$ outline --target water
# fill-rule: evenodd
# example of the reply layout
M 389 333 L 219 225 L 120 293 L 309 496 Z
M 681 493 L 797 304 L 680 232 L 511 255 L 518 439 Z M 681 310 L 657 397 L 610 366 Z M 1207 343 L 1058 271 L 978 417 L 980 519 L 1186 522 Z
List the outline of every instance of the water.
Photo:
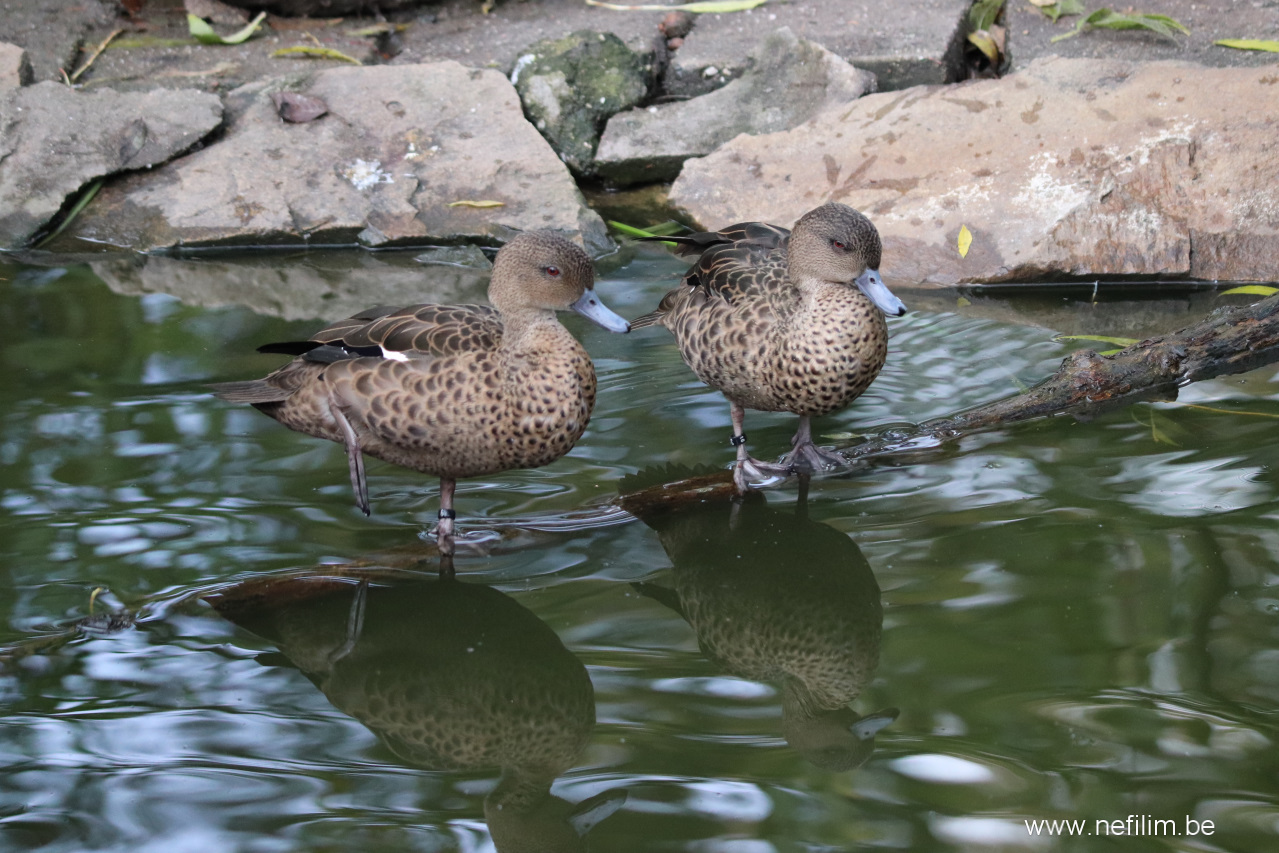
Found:
M 730 461 L 726 404 L 692 377 L 660 329 L 617 337 L 568 317 L 595 357 L 602 387 L 591 428 L 572 454 L 549 467 L 461 483 L 456 503 L 468 553 L 458 557 L 459 584 L 439 584 L 418 564 L 438 486 L 428 478 L 370 460 L 371 519 L 353 506 L 342 449 L 289 431 L 253 410 L 212 400 L 203 383 L 261 375 L 279 361 L 252 351 L 368 303 L 479 299 L 483 277 L 449 269 L 425 276 L 407 257 L 320 253 L 259 258 L 143 259 L 52 267 L 0 264 L 0 368 L 0 703 L 0 849 L 56 851 L 661 851 L 1274 850 L 1279 836 L 1279 549 L 1275 367 L 1188 387 L 1177 404 L 1142 404 L 1084 423 L 1062 418 L 1026 424 L 813 483 L 802 503 L 793 484 L 736 507 L 715 501 L 638 521 L 612 508 L 619 489 Z M 1052 342 L 1053 331 L 1139 335 L 1186 325 L 1223 298 L 1182 292 L 1155 302 L 1084 291 L 1029 295 L 903 293 L 913 313 L 893 322 L 890 365 L 857 405 L 815 424 L 817 435 L 862 434 L 946 415 L 1046 377 L 1075 344 Z M 627 317 L 647 311 L 678 273 L 680 265 L 652 252 L 605 273 L 600 294 Z M 764 457 L 785 449 L 795 423 L 789 416 L 748 414 L 752 447 Z M 378 568 L 380 583 L 298 581 L 296 575 L 348 574 L 351 562 Z M 1025 821 L 1084 820 L 1083 835 L 1032 835 Z

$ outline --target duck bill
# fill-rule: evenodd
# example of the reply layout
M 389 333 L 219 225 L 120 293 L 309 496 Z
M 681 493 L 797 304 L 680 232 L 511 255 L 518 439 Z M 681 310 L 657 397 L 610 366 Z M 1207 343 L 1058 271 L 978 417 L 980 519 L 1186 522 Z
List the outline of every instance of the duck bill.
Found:
M 605 306 L 598 297 L 593 288 L 588 288 L 579 299 L 570 305 L 570 309 L 580 314 L 608 331 L 618 333 L 626 333 L 630 331 L 630 324 L 623 318 Z
M 907 309 L 904 303 L 890 291 L 884 283 L 878 271 L 873 269 L 868 269 L 855 279 L 855 283 L 864 294 L 887 316 L 900 316 L 906 313 Z

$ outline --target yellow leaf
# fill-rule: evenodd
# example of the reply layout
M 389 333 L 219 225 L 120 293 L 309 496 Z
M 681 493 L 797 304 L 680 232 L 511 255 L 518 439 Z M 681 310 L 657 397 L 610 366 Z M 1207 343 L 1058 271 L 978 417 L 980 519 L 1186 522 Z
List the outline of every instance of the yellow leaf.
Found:
M 961 296 L 957 298 L 956 303 L 957 307 L 962 308 L 971 306 L 971 301 L 965 297 Z
M 298 56 L 312 58 L 332 59 L 346 62 L 357 65 L 362 65 L 361 61 L 334 49 L 308 46 L 295 46 L 274 51 L 271 56 L 275 58 Z
M 1044 7 L 1051 6 L 1056 4 L 1057 0 L 1028 0 L 1031 4 L 1037 7 Z
M 972 242 L 972 234 L 966 226 L 961 226 L 957 243 L 958 250 L 961 257 L 966 257 Z
M 459 200 L 450 203 L 446 206 L 453 207 L 493 208 L 505 206 L 504 202 L 493 200 Z
M 1222 291 L 1217 295 L 1250 295 L 1269 296 L 1279 292 L 1279 288 L 1265 285 L 1245 285 Z
M 1225 39 L 1215 41 L 1214 44 L 1227 47 L 1244 50 L 1252 50 L 1270 52 L 1279 52 L 1279 41 L 1270 40 L 1248 39 Z

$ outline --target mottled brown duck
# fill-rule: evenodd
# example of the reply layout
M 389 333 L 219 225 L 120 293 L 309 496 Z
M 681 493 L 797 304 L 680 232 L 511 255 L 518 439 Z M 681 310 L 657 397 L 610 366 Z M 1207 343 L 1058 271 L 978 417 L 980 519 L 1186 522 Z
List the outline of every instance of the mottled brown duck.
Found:
M 602 304 L 595 293 L 592 262 L 581 248 L 549 232 L 529 232 L 516 237 L 497 254 L 488 293 L 492 307 L 431 305 L 371 309 L 327 327 L 305 342 L 265 345 L 260 351 L 296 355 L 295 359 L 262 379 L 213 386 L 223 400 L 250 404 L 294 430 L 345 445 L 351 480 L 358 505 L 366 515 L 370 512 L 363 454 L 441 478 L 438 540 L 441 555 L 450 560 L 454 551 L 453 496 L 457 479 L 545 465 L 565 455 L 585 431 L 594 403 L 597 379 L 587 351 L 557 320 L 555 311 L 572 309 L 612 332 L 629 332 L 629 324 Z
M 885 317 L 905 314 L 905 305 L 887 289 L 880 276 L 881 242 L 876 228 L 863 214 L 841 203 L 828 203 L 805 214 L 791 230 L 761 223 L 740 223 L 720 231 L 659 239 L 677 242 L 679 253 L 699 256 L 678 287 L 663 298 L 657 310 L 632 322 L 634 328 L 661 324 L 673 333 L 684 360 L 703 382 L 721 391 L 730 402 L 733 428 L 731 443 L 738 449 L 734 480 L 743 491 L 748 481 L 797 470 L 819 471 L 845 462 L 841 455 L 817 447 L 812 440 L 810 418 L 843 409 L 864 392 L 881 370 L 886 358 L 888 334 Z M 790 450 L 777 465 L 760 462 L 746 453 L 743 410 L 747 409 L 792 412 L 801 418 Z

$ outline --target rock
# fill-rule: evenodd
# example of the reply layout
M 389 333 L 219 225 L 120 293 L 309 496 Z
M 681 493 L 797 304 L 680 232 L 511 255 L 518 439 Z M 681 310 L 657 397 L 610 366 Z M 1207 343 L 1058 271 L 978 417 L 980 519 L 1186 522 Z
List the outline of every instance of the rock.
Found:
M 222 117 L 222 105 L 218 97 L 190 90 L 143 93 L 119 93 L 108 90 L 78 92 L 61 83 L 48 81 L 0 93 L 0 248 L 20 248 L 61 210 L 67 198 L 91 181 L 126 170 L 149 168 L 185 151 L 217 127 Z
M 89 41 L 91 31 L 103 30 L 103 37 L 116 20 L 119 7 L 111 0 L 77 0 L 73 3 L 57 2 L 4 2 L 0 8 L 0 41 L 18 45 L 24 49 L 32 66 L 35 80 L 62 80 L 62 70 L 74 70 L 81 47 Z
M 224 0 L 228 5 L 258 10 L 265 10 L 277 15 L 303 17 L 328 18 L 365 12 L 371 7 L 376 7 L 378 11 L 384 13 L 426 4 L 430 0 L 379 0 L 375 3 L 364 0 L 264 0 Z
M 111 256 L 91 263 L 92 270 L 115 292 L 128 295 L 163 293 L 178 297 L 184 304 L 211 307 L 242 305 L 259 314 L 293 320 L 336 320 L 375 305 L 410 305 L 422 303 L 483 303 L 489 278 L 489 269 L 438 265 L 423 266 L 402 252 L 340 252 L 313 252 L 305 264 L 291 263 L 263 251 L 238 259 L 181 258 L 152 255 Z
M 949 83 L 963 78 L 964 21 L 972 0 L 901 0 L 897 2 L 851 3 L 846 0 L 806 0 L 802 3 L 770 4 L 745 12 L 726 14 L 703 14 L 671 59 L 662 83 L 667 94 L 688 97 L 700 95 L 726 84 L 746 71 L 745 56 L 763 37 L 780 27 L 788 27 L 799 37 L 816 43 L 852 64 L 877 74 L 880 91 L 908 88 L 915 85 Z
M 186 246 L 361 243 L 379 246 L 472 242 L 501 243 L 517 231 L 542 228 L 563 232 L 597 254 L 613 248 L 601 219 L 586 207 L 567 169 L 523 115 L 513 87 L 500 73 L 443 62 L 434 64 L 333 68 L 297 78 L 278 78 L 241 87 L 227 97 L 227 126 L 219 142 L 152 173 L 135 175 L 106 188 L 66 233 L 71 237 L 139 249 Z M 271 95 L 285 89 L 323 100 L 329 113 L 309 123 L 291 124 L 279 119 Z M 498 202 L 485 207 L 457 202 Z
M 0 43 L 0 92 L 28 85 L 33 81 L 33 73 L 32 68 L 24 50 L 16 45 L 5 43 Z
M 753 218 L 787 225 L 809 209 L 832 199 L 865 211 L 876 222 L 885 243 L 882 270 L 890 280 L 944 285 L 1062 277 L 1127 276 L 1246 280 L 1279 280 L 1279 132 L 1279 68 L 1210 69 L 1192 65 L 1048 58 L 1006 78 L 868 96 L 845 108 L 835 108 L 788 132 L 734 139 L 706 158 L 688 161 L 670 197 L 691 219 L 710 228 Z M 957 254 L 956 239 L 962 225 L 974 235 L 967 258 Z
M 801 123 L 829 105 L 848 103 L 874 89 L 874 75 L 858 70 L 815 43 L 799 39 L 786 27 L 765 38 L 752 53 L 750 71 L 721 89 L 693 99 L 623 112 L 610 118 L 596 153 L 596 172 L 608 182 L 617 186 L 674 179 L 687 158 L 704 156 L 740 133 L 758 134 L 786 130 Z
M 560 39 L 536 43 L 516 63 L 512 78 L 529 119 L 577 175 L 590 175 L 600 134 L 609 116 L 637 105 L 647 96 L 651 60 L 647 62 L 613 34 L 583 30 Z

